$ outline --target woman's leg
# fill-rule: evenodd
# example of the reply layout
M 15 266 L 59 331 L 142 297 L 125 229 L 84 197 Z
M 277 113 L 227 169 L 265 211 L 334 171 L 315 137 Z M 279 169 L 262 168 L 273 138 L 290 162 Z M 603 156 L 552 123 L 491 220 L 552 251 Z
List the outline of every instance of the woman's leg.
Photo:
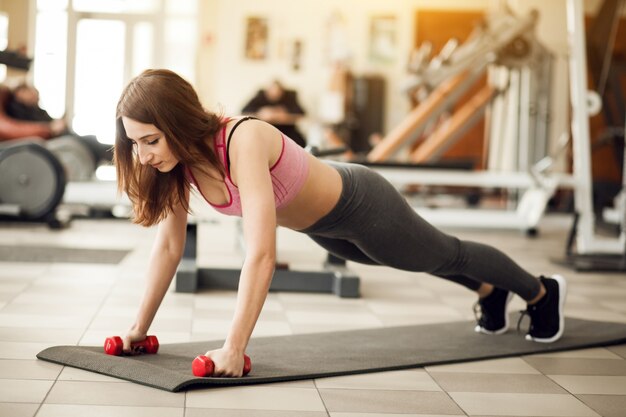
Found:
M 362 253 L 365 259 L 375 263 L 409 271 L 426 272 L 449 279 L 463 277 L 472 285 L 471 281 L 479 282 L 478 288 L 469 286 L 480 294 L 485 282 L 495 287 L 493 293 L 479 301 L 482 313 L 496 320 L 485 329 L 492 333 L 505 332 L 508 326 L 507 304 L 512 291 L 527 301 L 531 324 L 527 339 L 542 342 L 552 342 L 559 339 L 563 332 L 563 311 L 566 292 L 566 281 L 560 276 L 537 279 L 502 252 L 492 246 L 470 241 L 462 241 L 437 229 L 420 217 L 390 183 L 373 171 L 365 167 L 352 164 L 338 164 L 337 169 L 342 178 L 343 188 L 340 200 L 332 211 L 303 232 L 326 238 L 339 239 L 355 246 L 349 251 Z M 478 327 L 482 332 L 483 316 Z
M 332 218 L 333 223 L 320 228 L 323 236 L 344 239 L 353 244 L 370 259 L 379 264 L 410 271 L 427 272 L 446 278 L 461 277 L 480 283 L 484 282 L 514 292 L 526 300 L 533 300 L 540 292 L 541 285 L 538 279 L 526 271 L 501 251 L 488 245 L 470 241 L 462 241 L 439 230 L 421 218 L 391 184 L 375 172 L 362 166 L 339 167 L 345 186 L 349 188 L 342 196 L 344 203 L 343 211 Z
M 346 260 L 369 265 L 380 265 L 375 261 L 374 261 L 366 255 L 355 245 L 343 239 L 330 238 L 312 235 L 308 236 L 319 245 L 330 253 L 338 257 Z
M 360 249 L 355 244 L 343 239 L 331 238 L 312 235 L 308 236 L 322 247 L 332 254 L 338 257 L 346 260 L 364 264 L 375 265 L 381 265 L 379 262 L 375 261 L 369 257 Z M 460 284 L 473 291 L 478 291 L 481 287 L 481 283 L 466 276 L 462 275 L 439 275 L 440 277 Z

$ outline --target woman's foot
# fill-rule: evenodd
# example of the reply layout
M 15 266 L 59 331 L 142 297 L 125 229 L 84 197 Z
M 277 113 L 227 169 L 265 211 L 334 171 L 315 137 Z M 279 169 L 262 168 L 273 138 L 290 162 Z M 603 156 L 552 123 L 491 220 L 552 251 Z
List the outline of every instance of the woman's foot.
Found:
M 477 324 L 474 330 L 479 333 L 490 334 L 501 334 L 507 332 L 509 325 L 509 317 L 507 313 L 507 307 L 513 295 L 510 291 L 494 287 L 490 294 L 478 300 L 474 307 L 474 310 L 477 317 Z M 479 315 L 477 310 L 481 310 Z
M 553 275 L 552 277 L 540 277 L 541 282 L 546 289 L 546 293 L 539 301 L 532 305 L 528 305 L 525 313 L 530 316 L 531 322 L 526 340 L 544 343 L 551 343 L 557 341 L 562 336 L 564 329 L 564 317 L 563 313 L 567 290 L 566 280 L 561 275 Z

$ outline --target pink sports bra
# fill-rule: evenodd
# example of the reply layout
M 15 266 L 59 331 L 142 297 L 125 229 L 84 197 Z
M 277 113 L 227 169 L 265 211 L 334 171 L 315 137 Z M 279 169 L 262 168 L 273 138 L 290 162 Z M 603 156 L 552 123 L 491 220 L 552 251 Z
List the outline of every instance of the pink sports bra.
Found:
M 309 167 L 308 154 L 292 140 L 281 134 L 282 144 L 281 154 L 273 166 L 269 169 L 272 182 L 276 210 L 291 202 L 302 188 L 308 175 Z M 241 123 L 253 117 L 246 117 L 239 120 L 236 125 L 232 128 L 227 141 L 226 136 L 226 124 L 223 128 L 221 134 L 215 134 L 214 143 L 220 159 L 224 165 L 227 174 L 224 180 L 229 196 L 229 202 L 222 205 L 212 204 L 201 192 L 198 187 L 197 181 L 189 168 L 184 166 L 185 173 L 189 181 L 200 193 L 209 204 L 219 212 L 227 215 L 242 216 L 241 200 L 238 188 L 231 180 L 228 152 L 228 145 L 237 126 Z

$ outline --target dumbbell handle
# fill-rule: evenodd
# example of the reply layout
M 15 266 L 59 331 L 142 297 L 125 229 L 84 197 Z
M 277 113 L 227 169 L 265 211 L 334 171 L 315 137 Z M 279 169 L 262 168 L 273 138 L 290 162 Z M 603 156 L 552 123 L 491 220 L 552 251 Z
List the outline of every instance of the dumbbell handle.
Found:
M 156 354 L 160 345 L 156 336 L 147 336 L 144 340 L 131 343 L 131 351 L 151 354 Z M 104 350 L 106 354 L 118 356 L 123 354 L 123 341 L 121 337 L 117 336 L 113 336 L 105 339 Z
M 195 376 L 202 377 L 209 377 L 213 374 L 215 367 L 214 363 L 212 359 L 204 355 L 199 355 L 193 360 L 192 365 L 192 371 Z M 244 355 L 243 375 L 247 375 L 251 370 L 251 362 L 250 358 L 246 355 Z

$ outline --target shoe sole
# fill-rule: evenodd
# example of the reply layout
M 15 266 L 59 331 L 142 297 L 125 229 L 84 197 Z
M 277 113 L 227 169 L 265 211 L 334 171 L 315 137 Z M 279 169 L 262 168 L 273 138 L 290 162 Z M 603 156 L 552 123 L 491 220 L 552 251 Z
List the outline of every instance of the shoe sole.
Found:
M 474 328 L 475 332 L 484 334 L 493 335 L 499 335 L 504 333 L 508 331 L 509 327 L 509 315 L 507 309 L 508 309 L 508 305 L 515 294 L 509 290 L 505 304 L 505 326 L 500 329 L 493 331 L 488 330 L 479 325 Z
M 557 333 L 553 336 L 549 338 L 535 338 L 527 334 L 526 336 L 526 340 L 542 343 L 551 343 L 556 341 L 562 337 L 564 330 L 564 306 L 567 293 L 567 285 L 565 279 L 560 275 L 554 275 L 549 278 L 553 279 L 558 283 L 559 289 L 559 329 Z

